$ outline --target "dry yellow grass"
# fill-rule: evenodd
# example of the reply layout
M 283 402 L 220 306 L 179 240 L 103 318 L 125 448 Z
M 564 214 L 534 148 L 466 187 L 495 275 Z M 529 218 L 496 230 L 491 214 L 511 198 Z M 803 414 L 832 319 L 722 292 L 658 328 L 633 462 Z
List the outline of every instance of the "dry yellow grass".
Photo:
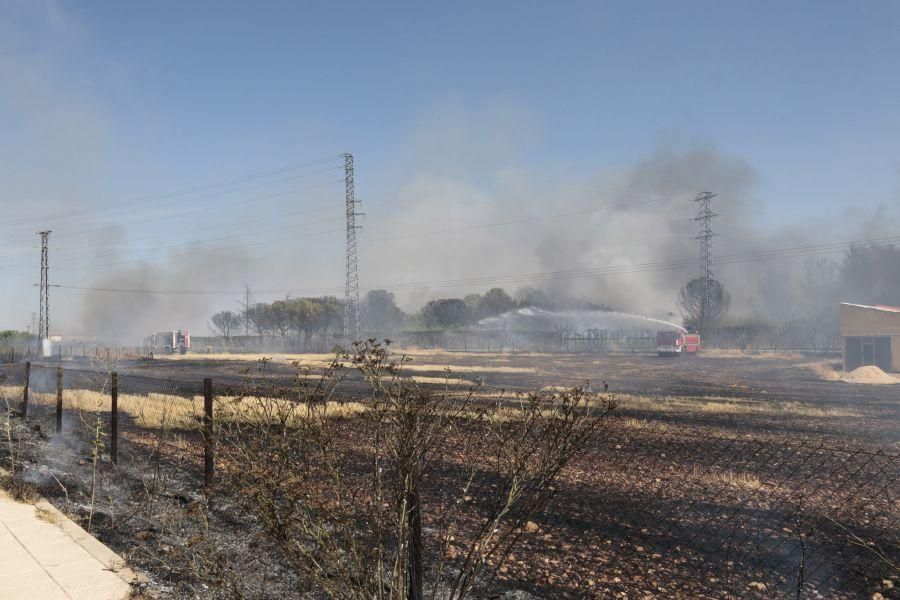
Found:
M 763 486 L 761 480 L 755 475 L 748 473 L 730 470 L 706 470 L 695 466 L 691 473 L 691 479 L 700 481 L 708 485 L 714 486 L 724 484 L 730 487 L 752 491 L 759 491 Z
M 164 394 L 151 393 L 147 395 L 120 394 L 118 398 L 118 409 L 121 414 L 133 418 L 138 426 L 150 429 L 165 429 L 196 430 L 200 429 L 203 410 L 203 399 L 200 395 L 192 399 Z M 290 401 L 255 397 L 239 398 L 219 396 L 216 400 L 219 421 L 247 415 L 247 411 L 256 411 L 262 414 L 264 406 L 271 414 L 277 412 L 277 405 L 285 405 Z M 90 420 L 87 414 L 111 411 L 111 400 L 109 394 L 85 390 L 65 390 L 63 396 L 64 409 L 75 412 Z M 347 417 L 362 412 L 366 406 L 357 402 L 331 402 L 326 407 L 326 415 Z M 56 407 L 56 393 L 32 393 L 29 397 L 30 406 Z M 0 399 L 6 399 L 12 404 L 21 402 L 22 391 L 19 386 L 0 387 Z
M 448 358 L 452 357 L 457 360 L 461 356 L 477 356 L 480 362 L 493 360 L 508 361 L 510 356 L 515 354 L 508 352 L 455 352 L 439 349 L 422 349 L 413 347 L 407 348 L 398 348 L 394 347 L 392 351 L 396 354 L 406 355 L 412 357 L 422 356 L 423 357 L 443 357 Z M 558 355 L 546 353 L 528 352 L 528 357 L 553 357 Z
M 202 396 L 192 399 L 169 395 L 152 393 L 147 395 L 119 394 L 118 405 L 119 412 L 134 419 L 139 426 L 150 428 L 179 428 L 190 429 L 199 427 L 203 406 Z M 63 391 L 63 408 L 81 414 L 111 411 L 111 399 L 109 393 L 103 393 L 87 390 L 76 389 Z M 28 403 L 32 406 L 55 407 L 57 400 L 56 393 L 44 393 L 30 392 Z M 22 391 L 20 387 L 7 387 L 0 388 L 0 398 L 14 398 L 17 403 L 21 401 Z
M 580 387 L 578 386 L 572 386 L 548 385 L 542 387 L 540 391 L 551 392 L 566 392 L 570 391 L 574 388 Z
M 451 373 L 444 376 L 439 377 L 412 375 L 408 378 L 416 383 L 429 384 L 447 385 L 454 386 L 474 386 L 475 382 L 463 379 L 460 378 Z
M 182 361 L 215 360 L 227 360 L 232 361 L 255 362 L 266 360 L 274 363 L 285 364 L 297 363 L 304 366 L 328 366 L 334 357 L 331 353 L 326 354 L 322 353 L 296 354 L 243 353 L 214 353 L 208 354 L 199 352 L 182 355 L 178 354 L 161 354 L 155 356 L 155 360 Z
M 710 397 L 698 398 L 676 397 L 656 397 L 625 395 L 618 395 L 617 399 L 620 407 L 658 412 L 707 413 L 733 415 L 758 415 L 812 417 L 859 417 L 861 413 L 850 407 L 821 407 L 795 402 L 777 402 L 742 399 Z
M 493 366 L 467 366 L 463 365 L 431 364 L 405 363 L 402 371 L 409 372 L 443 371 L 449 368 L 454 373 L 537 373 L 537 368 Z
M 719 472 L 717 475 L 720 480 L 732 487 L 754 491 L 756 491 L 762 488 L 762 483 L 759 478 L 752 474 L 735 472 L 730 470 L 723 472 Z
M 482 372 L 487 373 L 535 373 L 538 369 L 526 367 L 495 366 L 490 364 L 492 357 L 478 357 L 487 359 L 484 365 L 472 366 L 451 364 L 460 357 L 447 352 L 413 350 L 409 351 L 398 351 L 394 356 L 398 361 L 402 355 L 411 360 L 403 364 L 403 370 L 409 372 L 442 371 L 450 367 L 454 373 Z M 257 362 L 264 360 L 279 364 L 297 364 L 304 367 L 327 367 L 335 356 L 329 353 L 287 354 L 241 353 L 216 353 L 206 354 L 198 352 L 184 355 L 158 355 L 158 359 L 171 361 L 200 360 L 225 360 L 249 362 Z M 428 362 L 418 362 L 416 358 L 429 358 Z M 432 360 L 436 358 L 445 358 L 446 362 Z M 501 362 L 509 362 L 504 357 Z
M 710 349 L 701 351 L 703 356 L 715 358 L 751 358 L 763 360 L 797 360 L 803 357 L 801 354 L 792 352 L 765 352 L 745 351 L 734 349 Z
M 59 513 L 53 512 L 43 507 L 39 506 L 35 506 L 35 514 L 37 518 L 43 521 L 56 525 L 62 523 L 62 518 Z

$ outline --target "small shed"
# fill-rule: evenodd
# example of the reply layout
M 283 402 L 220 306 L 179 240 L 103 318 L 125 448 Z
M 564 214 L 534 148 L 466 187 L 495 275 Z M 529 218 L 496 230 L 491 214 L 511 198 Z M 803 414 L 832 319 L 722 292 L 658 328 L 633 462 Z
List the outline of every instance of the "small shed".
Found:
M 848 371 L 867 365 L 875 365 L 885 371 L 900 371 L 900 307 L 879 305 L 871 306 L 846 303 L 840 303 L 840 326 L 843 345 L 843 357 L 844 369 Z

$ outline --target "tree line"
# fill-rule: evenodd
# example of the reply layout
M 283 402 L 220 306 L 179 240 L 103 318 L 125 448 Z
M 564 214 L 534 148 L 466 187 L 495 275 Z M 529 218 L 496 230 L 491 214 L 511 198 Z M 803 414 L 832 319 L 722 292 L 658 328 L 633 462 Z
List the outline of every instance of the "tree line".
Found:
M 703 279 L 691 279 L 681 290 L 677 299 L 685 327 L 721 341 L 725 345 L 749 345 L 765 337 L 769 344 L 798 347 L 833 347 L 838 337 L 838 304 L 843 301 L 864 304 L 900 304 L 900 248 L 892 246 L 851 246 L 840 259 L 816 258 L 805 260 L 793 280 L 777 279 L 757 290 L 758 307 L 746 315 L 736 318 L 729 316 L 731 297 L 723 283 L 713 279 L 708 286 Z M 391 334 L 403 330 L 437 330 L 460 329 L 519 308 L 609 310 L 607 306 L 568 297 L 551 296 L 538 288 L 525 285 L 511 294 L 499 286 L 484 293 L 430 300 L 418 312 L 406 313 L 398 306 L 394 294 L 386 290 L 370 290 L 361 301 L 361 326 L 366 333 Z M 335 296 L 315 298 L 290 298 L 245 306 L 244 312 L 222 311 L 210 317 L 210 329 L 216 335 L 227 339 L 242 334 L 298 337 L 307 341 L 314 337 L 339 333 L 343 325 L 344 302 Z
M 407 313 L 398 306 L 394 294 L 386 290 L 372 290 L 365 295 L 360 304 L 361 325 L 365 332 L 386 334 L 406 329 L 452 329 L 470 326 L 485 318 L 494 317 L 518 308 L 531 307 L 553 310 L 577 308 L 584 309 L 609 309 L 605 306 L 565 297 L 552 298 L 538 288 L 524 286 L 511 294 L 499 287 L 493 288 L 482 294 L 473 293 L 465 296 L 436 299 L 428 302 L 417 312 Z M 343 300 L 330 296 L 315 298 L 288 298 L 266 303 L 256 303 L 244 307 L 243 311 L 222 310 L 210 317 L 209 328 L 216 336 L 228 339 L 240 335 L 299 337 L 307 342 L 314 337 L 338 333 L 342 328 L 344 309 Z
M 210 319 L 209 328 L 216 335 L 228 339 L 243 334 L 303 337 L 307 341 L 316 335 L 326 335 L 337 332 L 342 328 L 344 309 L 344 302 L 332 296 L 315 298 L 289 298 L 266 303 L 256 303 L 246 307 L 242 312 L 226 310 L 214 314 Z

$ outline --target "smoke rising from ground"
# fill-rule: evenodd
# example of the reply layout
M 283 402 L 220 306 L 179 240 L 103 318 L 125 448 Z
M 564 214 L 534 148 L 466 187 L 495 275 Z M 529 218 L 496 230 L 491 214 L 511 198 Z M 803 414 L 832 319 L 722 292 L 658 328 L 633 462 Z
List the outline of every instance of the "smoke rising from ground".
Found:
M 523 285 L 536 285 L 554 297 L 572 297 L 666 320 L 679 320 L 676 298 L 681 285 L 698 274 L 698 268 L 644 271 L 620 275 L 530 279 L 527 274 L 629 266 L 698 257 L 695 195 L 701 191 L 717 192 L 714 249 L 717 256 L 892 235 L 900 222 L 900 191 L 873 208 L 852 208 L 836 220 L 833 215 L 810 215 L 801 222 L 780 223 L 758 217 L 766 177 L 738 154 L 711 141 L 682 141 L 676 137 L 646 145 L 645 156 L 612 164 L 572 147 L 569 162 L 544 160 L 542 154 L 554 140 L 552 115 L 536 115 L 524 99 L 495 98 L 474 105 L 453 97 L 423 115 L 413 115 L 400 150 L 387 157 L 357 154 L 357 191 L 366 215 L 360 237 L 360 281 L 363 288 L 391 288 L 406 311 L 418 310 L 428 300 L 503 287 L 510 292 Z M 11 3 L 10 16 L 0 15 L 0 153 L 4 158 L 2 208 L 7 221 L 86 208 L 213 181 L 206 173 L 189 182 L 170 182 L 164 174 L 141 169 L 132 134 L 115 116 L 114 103 L 130 119 L 153 121 L 130 96 L 127 76 L 116 65 L 86 61 L 81 51 L 90 35 L 53 2 Z M 182 238 L 157 243 L 198 242 L 223 235 L 204 231 L 208 226 L 343 201 L 340 184 L 315 195 L 304 194 L 223 210 L 214 202 L 197 218 L 163 221 L 151 226 L 119 227 L 101 214 L 60 224 L 51 237 L 51 282 L 101 288 L 152 290 L 240 289 L 245 282 L 256 288 L 317 289 L 292 295 L 342 294 L 344 270 L 341 207 L 322 213 L 280 219 L 279 223 L 298 226 L 295 239 L 260 247 L 251 232 L 271 224 L 231 230 L 235 240 L 216 243 L 216 253 L 164 250 L 136 257 L 128 251 L 155 243 L 134 241 L 147 234 L 185 232 Z M 134 342 L 151 331 L 185 327 L 205 334 L 208 316 L 219 310 L 236 310 L 239 295 L 131 294 L 52 289 L 52 332 Z M 793 259 L 718 265 L 714 270 L 732 296 L 732 315 L 761 314 L 784 318 L 839 299 L 824 296 L 818 283 L 831 267 L 826 261 Z M 9 327 L 24 328 L 37 303 L 35 230 L 44 226 L 35 222 L 6 238 L 3 252 L 28 252 L 27 258 L 3 258 L 9 264 L 32 263 L 12 271 L 0 298 Z M 62 234 L 107 224 L 108 228 L 89 237 L 89 270 L 63 262 L 80 252 Z M 130 162 L 141 183 L 122 187 L 123 170 Z M 309 157 L 356 148 L 306 148 Z M 303 222 L 334 217 L 338 221 L 303 229 Z M 171 148 L 188 142 L 187 136 L 163 140 Z M 482 282 L 455 285 L 452 280 L 484 278 Z M 616 140 L 599 139 L 598 147 L 616 147 Z M 199 172 L 210 158 L 196 154 Z M 380 159 L 383 172 L 375 173 L 368 167 Z M 270 301 L 284 295 L 256 296 L 256 301 Z M 291 237 L 289 231 L 257 238 Z M 259 148 L 238 148 L 243 157 Z
M 445 127 L 436 124 L 430 136 L 420 133 L 415 137 L 430 139 L 427 149 L 449 146 L 448 156 L 479 156 L 470 173 L 450 165 L 435 166 L 434 156 L 422 161 L 405 182 L 400 182 L 389 216 L 363 234 L 363 282 L 440 281 L 495 275 L 542 273 L 698 259 L 695 195 L 700 191 L 716 192 L 714 255 L 725 256 L 891 235 L 898 220 L 897 203 L 855 211 L 838 220 L 813 214 L 803 223 L 767 224 L 758 216 L 760 174 L 751 165 L 708 142 L 663 142 L 633 166 L 585 168 L 544 166 L 531 168 L 514 165 L 527 162 L 510 150 L 486 157 L 483 151 L 467 153 L 457 145 L 478 145 L 478 136 L 456 132 L 442 141 L 438 139 Z M 842 257 L 833 255 L 822 258 L 785 259 L 716 265 L 715 274 L 732 294 L 732 315 L 762 314 L 773 320 L 794 316 L 822 300 L 815 273 Z M 581 298 L 625 311 L 678 320 L 677 298 L 679 289 L 700 270 L 693 262 L 688 268 L 647 271 L 620 275 L 549 279 L 536 284 L 552 296 Z M 476 285 L 398 291 L 398 297 L 406 309 L 416 309 L 426 300 L 484 290 L 497 285 L 512 289 L 529 282 L 524 278 L 512 283 L 490 281 Z M 602 207 L 609 210 L 531 221 L 526 219 Z M 416 233 L 469 227 L 466 231 L 421 236 Z M 524 221 L 498 227 L 478 226 L 519 220 Z M 484 129 L 487 138 L 503 133 Z M 494 140 L 488 147 L 503 146 Z M 486 119 L 473 117 L 479 125 Z M 525 119 L 528 130 L 533 120 Z
M 599 168 L 586 175 L 573 175 L 572 169 L 519 168 L 509 146 L 494 140 L 490 146 L 500 154 L 481 151 L 478 161 L 435 169 L 436 157 L 425 155 L 420 166 L 415 163 L 381 196 L 363 195 L 368 216 L 360 240 L 360 271 L 362 288 L 417 282 L 444 282 L 460 279 L 626 266 L 697 258 L 698 252 L 695 193 L 706 189 L 717 193 L 714 250 L 720 256 L 872 236 L 884 232 L 896 212 L 882 206 L 879 215 L 849 215 L 842 223 L 814 222 L 768 227 L 753 219 L 759 176 L 749 164 L 706 143 L 663 143 L 631 167 Z M 249 278 L 251 286 L 293 287 L 328 286 L 339 296 L 343 273 L 341 234 L 330 240 L 300 240 L 289 249 L 247 249 L 212 256 L 181 253 L 161 263 L 112 270 L 92 282 L 92 287 L 163 289 L 223 287 L 237 289 Z M 235 298 L 218 296 L 130 296 L 97 292 L 84 296 L 83 324 L 86 332 L 110 331 L 120 339 L 134 339 L 156 329 L 186 327 L 205 333 L 206 318 L 217 310 L 236 308 Z M 676 302 L 679 289 L 699 271 L 693 263 L 687 268 L 646 271 L 620 275 L 551 279 L 535 283 L 553 297 L 572 297 L 668 321 L 681 321 Z M 733 295 L 732 315 L 766 314 L 789 317 L 816 303 L 818 292 L 810 279 L 810 262 L 799 259 L 720 265 L 715 272 Z M 498 285 L 510 290 L 533 282 L 524 276 L 511 283 L 489 279 L 477 284 L 437 285 L 395 290 L 405 310 L 414 312 L 427 300 L 479 292 Z M 478 136 L 456 133 L 445 144 L 478 144 Z M 439 153 L 443 146 L 425 133 L 416 132 L 411 139 L 429 139 L 431 152 Z M 314 256 L 333 255 L 330 260 L 316 265 Z M 366 190 L 366 179 L 358 179 L 359 190 Z M 450 155 L 469 156 L 458 147 Z
M 145 263 L 117 269 L 93 281 L 92 287 L 143 291 L 181 291 L 181 294 L 143 293 L 114 293 L 99 291 L 84 291 L 81 318 L 84 330 L 100 338 L 134 344 L 152 332 L 192 328 L 195 334 L 204 335 L 208 333 L 205 325 L 216 304 L 208 294 L 190 293 L 195 290 L 226 289 L 234 285 L 235 273 L 244 274 L 255 262 L 245 248 L 236 245 L 231 251 L 212 254 L 188 251 L 157 265 Z

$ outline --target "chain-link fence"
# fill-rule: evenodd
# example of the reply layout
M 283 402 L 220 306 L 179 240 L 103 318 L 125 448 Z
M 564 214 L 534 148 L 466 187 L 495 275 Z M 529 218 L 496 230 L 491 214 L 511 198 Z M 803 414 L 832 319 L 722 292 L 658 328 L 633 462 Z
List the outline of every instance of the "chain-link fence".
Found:
M 566 594 L 609 597 L 641 590 L 650 595 L 688 597 L 871 597 L 874 589 L 889 598 L 900 575 L 900 455 L 860 445 L 843 447 L 810 439 L 712 435 L 663 426 L 653 426 L 613 417 L 589 451 L 572 466 L 540 528 L 555 532 L 551 538 L 538 536 L 525 541 L 526 550 L 565 562 Z M 215 414 L 212 391 L 219 394 L 218 402 L 260 392 L 254 385 L 215 387 L 215 382 L 183 381 L 35 364 L 0 366 L 0 391 L 11 415 L 26 416 L 29 427 L 49 439 L 50 467 L 56 469 L 53 479 L 87 469 L 120 482 L 112 493 L 135 498 L 158 494 L 189 504 L 201 495 L 211 475 Z M 528 580 L 542 564 L 521 566 L 519 575 Z M 290 390 L 271 388 L 268 393 L 289 398 Z M 145 526 L 152 529 L 154 517 L 148 513 Z M 551 586 L 544 593 L 561 594 Z M 509 578 L 518 573 L 513 563 Z
M 727 592 L 736 597 L 862 597 L 897 575 L 900 556 L 900 456 L 880 451 L 832 446 L 815 441 L 771 440 L 689 433 L 674 429 L 624 424 L 607 428 L 603 439 L 580 467 L 578 487 L 562 489 L 550 521 L 567 530 L 569 523 L 579 523 L 569 533 L 588 547 L 598 547 L 601 556 L 594 556 L 612 576 L 606 587 L 609 593 L 628 590 L 627 580 L 657 581 L 657 585 L 695 597 L 716 597 Z M 654 595 L 665 591 L 647 584 Z

